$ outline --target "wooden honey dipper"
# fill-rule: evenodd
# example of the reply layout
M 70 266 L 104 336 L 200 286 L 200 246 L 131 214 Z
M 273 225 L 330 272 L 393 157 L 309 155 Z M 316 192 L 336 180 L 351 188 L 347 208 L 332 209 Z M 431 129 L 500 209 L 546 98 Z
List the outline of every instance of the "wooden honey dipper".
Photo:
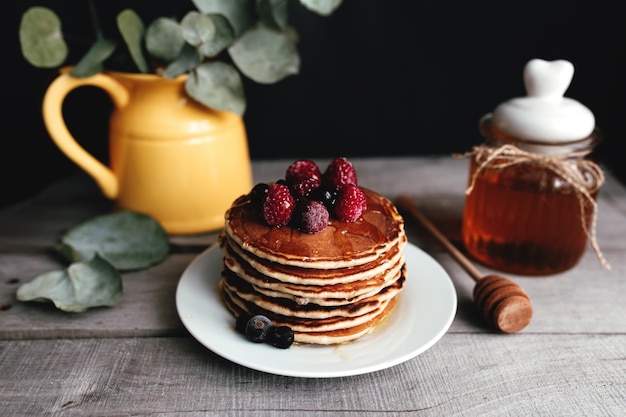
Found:
M 518 284 L 511 280 L 496 274 L 484 276 L 419 210 L 411 198 L 405 195 L 398 196 L 396 203 L 399 209 L 408 213 L 434 236 L 476 282 L 473 291 L 473 297 L 477 307 L 485 320 L 503 333 L 512 333 L 520 331 L 530 323 L 533 313 L 533 309 L 528 295 Z

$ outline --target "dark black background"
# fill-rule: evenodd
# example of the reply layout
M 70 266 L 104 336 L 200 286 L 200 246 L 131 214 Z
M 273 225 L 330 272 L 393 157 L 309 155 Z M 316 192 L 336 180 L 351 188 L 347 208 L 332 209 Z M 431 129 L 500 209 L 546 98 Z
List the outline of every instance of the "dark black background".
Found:
M 575 66 L 574 79 L 566 95 L 582 102 L 595 113 L 598 126 L 605 132 L 605 140 L 594 152 L 603 164 L 623 181 L 626 175 L 620 143 L 624 141 L 626 52 L 624 46 L 626 26 L 619 2 L 599 0 L 533 0 L 521 2 L 483 1 L 347 0 L 330 17 L 321 17 L 300 7 L 291 7 L 291 21 L 300 34 L 301 73 L 270 86 L 245 82 L 248 105 L 245 117 L 251 155 L 253 159 L 349 157 L 424 155 L 447 155 L 468 150 L 482 140 L 477 131 L 478 119 L 506 99 L 525 95 L 521 73 L 526 62 L 533 58 L 570 60 Z M 0 205 L 32 195 L 52 181 L 71 174 L 78 169 L 54 147 L 45 130 L 41 116 L 41 101 L 46 88 L 56 75 L 56 70 L 34 69 L 20 56 L 18 30 L 20 16 L 30 5 L 46 5 L 61 15 L 65 32 L 90 33 L 85 0 L 11 0 L 0 5 L 2 38 L 0 133 Z M 86 87 L 70 94 L 65 103 L 68 126 L 85 147 L 101 158 L 106 158 L 108 116 L 112 106 L 104 92 Z M 127 6 L 157 16 L 184 11 L 190 1 L 176 1 L 176 11 L 164 1 L 108 1 L 97 3 L 108 10 L 111 22 L 118 11 Z

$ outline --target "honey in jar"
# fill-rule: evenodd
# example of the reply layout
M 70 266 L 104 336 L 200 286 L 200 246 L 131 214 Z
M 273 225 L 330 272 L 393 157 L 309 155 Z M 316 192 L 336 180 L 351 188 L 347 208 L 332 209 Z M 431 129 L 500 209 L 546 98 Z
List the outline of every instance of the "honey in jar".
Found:
M 601 257 L 593 234 L 597 209 L 595 199 L 604 179 L 602 171 L 590 157 L 591 152 L 600 139 L 594 116 L 586 107 L 574 100 L 563 96 L 573 76 L 573 65 L 567 61 L 554 61 L 532 60 L 524 68 L 524 79 L 528 96 L 507 101 L 480 120 L 479 127 L 486 142 L 470 151 L 470 170 L 462 223 L 462 239 L 468 253 L 482 263 L 499 270 L 522 275 L 549 275 L 567 270 L 575 266 L 585 252 L 590 237 L 597 254 Z

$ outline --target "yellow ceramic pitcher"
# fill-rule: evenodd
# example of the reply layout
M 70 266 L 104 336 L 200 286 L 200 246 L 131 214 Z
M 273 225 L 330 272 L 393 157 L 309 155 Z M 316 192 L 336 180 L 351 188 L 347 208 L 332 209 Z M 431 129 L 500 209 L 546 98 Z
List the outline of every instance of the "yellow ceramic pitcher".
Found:
M 44 122 L 51 137 L 62 152 L 95 180 L 105 196 L 116 201 L 116 209 L 128 209 L 147 214 L 156 219 L 169 234 L 192 234 L 213 231 L 223 227 L 225 211 L 237 197 L 250 191 L 252 184 L 252 174 L 246 133 L 242 118 L 237 114 L 212 110 L 193 101 L 184 92 L 185 75 L 173 80 L 153 74 L 100 73 L 88 78 L 78 78 L 71 76 L 67 67 L 48 87 L 43 102 Z M 63 118 L 62 109 L 64 99 L 72 90 L 82 86 L 94 86 L 106 90 L 115 105 L 110 119 L 109 146 L 110 164 L 106 166 L 86 151 L 70 133 Z

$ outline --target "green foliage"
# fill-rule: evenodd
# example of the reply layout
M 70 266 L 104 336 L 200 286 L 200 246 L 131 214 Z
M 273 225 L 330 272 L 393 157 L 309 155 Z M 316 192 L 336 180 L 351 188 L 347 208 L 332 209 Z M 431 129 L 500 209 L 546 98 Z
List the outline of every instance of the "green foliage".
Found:
M 293 39 L 288 33 L 275 31 L 260 23 L 259 25 L 247 31 L 228 49 L 233 60 L 242 72 L 251 79 L 259 83 L 269 84 L 277 82 L 285 77 L 299 72 L 300 58 Z
M 117 17 L 117 24 L 120 32 L 128 48 L 130 55 L 140 71 L 145 73 L 149 72 L 149 67 L 143 53 L 142 42 L 145 32 L 145 28 L 141 19 L 132 9 L 125 9 Z
M 68 312 L 83 312 L 92 307 L 111 306 L 117 305 L 121 301 L 123 293 L 122 271 L 139 270 L 161 262 L 169 254 L 169 238 L 158 222 L 146 215 L 131 211 L 122 211 L 95 217 L 69 230 L 54 248 L 69 261 L 69 266 L 64 270 L 57 270 L 43 273 L 18 288 L 16 296 L 19 301 L 53 302 L 58 309 Z
M 120 273 L 107 262 L 97 255 L 89 261 L 72 263 L 66 270 L 52 271 L 39 275 L 33 280 L 20 286 L 17 291 L 17 299 L 21 301 L 52 302 L 60 310 L 76 313 L 83 312 L 90 308 L 106 306 L 111 307 L 117 305 L 123 297 L 123 285 Z
M 104 66 L 103 64 L 106 59 L 111 56 L 115 49 L 116 43 L 109 39 L 103 38 L 99 38 L 92 46 L 85 55 L 72 70 L 71 75 L 78 77 L 87 77 L 95 74 L 103 70 Z
M 61 27 L 61 23 L 57 15 L 49 9 L 41 7 L 32 7 L 26 11 L 22 17 L 19 30 L 19 37 L 23 54 L 26 59 L 33 65 L 37 67 L 51 67 L 59 65 L 64 62 L 68 54 L 68 48 L 63 38 Z
M 168 236 L 159 223 L 149 216 L 132 211 L 121 211 L 96 217 L 73 228 L 63 235 L 56 249 L 70 261 L 85 261 L 93 258 L 96 253 L 110 263 L 118 270 L 125 271 L 141 269 L 161 261 L 169 253 L 169 243 Z
M 191 10 L 179 21 L 169 17 L 157 17 L 146 26 L 138 14 L 129 8 L 120 12 L 116 20 L 120 40 L 105 37 L 99 26 L 97 10 L 92 2 L 91 10 L 95 39 L 91 47 L 70 73 L 77 77 L 87 77 L 108 68 L 119 54 L 128 55 L 137 72 L 154 73 L 173 78 L 182 74 L 190 74 L 185 89 L 191 98 L 211 108 L 244 114 L 246 104 L 241 74 L 258 83 L 271 84 L 298 73 L 300 68 L 296 31 L 288 25 L 287 0 L 191 0 L 197 10 Z M 26 60 L 36 67 L 53 68 L 64 65 L 68 55 L 67 35 L 63 31 L 59 17 L 49 8 L 35 6 L 27 10 L 22 17 L 19 31 L 22 53 Z M 297 0 L 299 4 L 311 11 L 324 16 L 330 15 L 344 0 Z

